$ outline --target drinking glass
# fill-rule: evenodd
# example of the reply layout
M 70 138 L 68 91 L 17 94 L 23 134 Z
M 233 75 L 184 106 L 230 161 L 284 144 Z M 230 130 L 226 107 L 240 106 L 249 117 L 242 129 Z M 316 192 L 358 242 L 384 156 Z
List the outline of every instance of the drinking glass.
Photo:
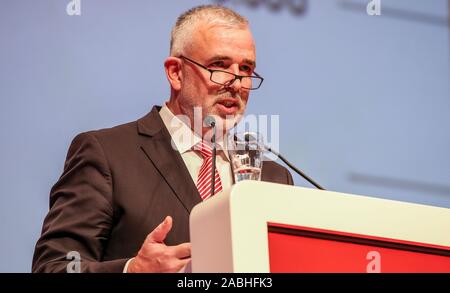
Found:
M 236 183 L 243 180 L 261 180 L 261 173 L 263 161 L 264 146 L 262 135 L 256 132 L 238 132 L 230 135 L 228 141 L 228 150 Z

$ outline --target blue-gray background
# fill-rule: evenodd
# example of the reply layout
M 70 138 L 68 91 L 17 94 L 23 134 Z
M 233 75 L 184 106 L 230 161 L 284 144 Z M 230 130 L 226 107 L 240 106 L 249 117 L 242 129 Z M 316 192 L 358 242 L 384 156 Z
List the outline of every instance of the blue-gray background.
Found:
M 447 0 L 382 0 L 382 16 L 367 16 L 365 6 L 370 1 L 358 0 L 307 1 L 306 11 L 299 15 L 292 13 L 286 5 L 273 12 L 266 3 L 279 1 L 248 1 L 261 5 L 252 6 L 246 1 L 229 0 L 223 2 L 248 17 L 257 42 L 258 70 L 266 79 L 262 88 L 252 94 L 248 112 L 254 114 L 280 114 L 280 150 L 297 165 L 330 190 L 367 195 L 450 208 L 450 146 L 449 33 Z M 107 127 L 134 120 L 142 116 L 155 104 L 160 104 L 169 97 L 169 88 L 163 70 L 163 61 L 168 54 L 169 34 L 176 17 L 183 11 L 199 3 L 216 3 L 212 1 L 81 0 L 81 16 L 68 16 L 65 9 L 70 0 L 1 0 L 0 5 L 0 124 L 1 141 L 0 162 L 0 272 L 30 272 L 33 249 L 48 207 L 48 192 L 61 173 L 68 145 L 75 134 L 83 131 Z M 296 176 L 296 185 L 309 186 Z

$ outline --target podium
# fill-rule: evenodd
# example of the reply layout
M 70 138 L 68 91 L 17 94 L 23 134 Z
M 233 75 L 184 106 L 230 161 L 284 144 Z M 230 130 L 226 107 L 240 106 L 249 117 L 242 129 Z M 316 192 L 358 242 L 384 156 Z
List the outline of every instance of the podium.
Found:
M 450 209 L 363 196 L 256 181 L 242 181 L 194 207 L 190 216 L 190 235 L 192 246 L 192 272 L 231 272 L 240 273 L 301 272 L 450 272 Z

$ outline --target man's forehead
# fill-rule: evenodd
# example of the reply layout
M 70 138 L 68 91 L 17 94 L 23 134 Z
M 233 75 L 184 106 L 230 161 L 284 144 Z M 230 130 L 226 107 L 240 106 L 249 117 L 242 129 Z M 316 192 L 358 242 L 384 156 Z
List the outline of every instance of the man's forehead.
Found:
M 248 27 L 240 28 L 233 28 L 221 26 L 216 26 L 204 25 L 206 26 L 201 26 L 195 31 L 192 39 L 191 48 L 193 54 L 201 56 L 204 62 L 208 62 L 218 60 L 229 60 L 248 63 L 248 64 L 255 65 L 255 47 L 252 35 Z

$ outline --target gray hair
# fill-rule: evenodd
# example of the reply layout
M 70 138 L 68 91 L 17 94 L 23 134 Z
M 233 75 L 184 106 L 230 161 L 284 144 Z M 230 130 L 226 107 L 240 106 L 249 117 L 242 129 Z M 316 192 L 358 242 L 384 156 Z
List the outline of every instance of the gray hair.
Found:
M 179 16 L 171 32 L 170 53 L 171 56 L 177 56 L 181 55 L 185 49 L 190 43 L 194 30 L 198 24 L 202 21 L 207 24 L 212 25 L 221 26 L 229 28 L 237 28 L 242 29 L 248 27 L 248 20 L 236 12 L 226 7 L 218 5 L 202 5 L 190 9 Z

